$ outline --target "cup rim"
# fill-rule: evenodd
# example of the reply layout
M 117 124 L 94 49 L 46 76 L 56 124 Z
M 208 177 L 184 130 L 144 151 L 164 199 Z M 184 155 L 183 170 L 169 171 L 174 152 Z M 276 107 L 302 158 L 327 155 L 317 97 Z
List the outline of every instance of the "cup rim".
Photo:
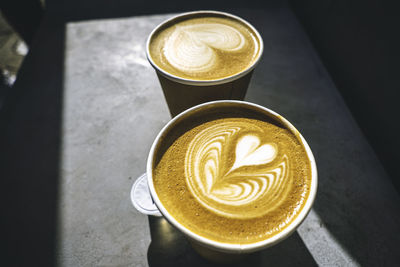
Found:
M 295 127 L 287 120 L 277 113 L 263 106 L 246 101 L 230 100 L 219 100 L 205 103 L 195 106 L 184 111 L 172 119 L 164 126 L 155 139 L 152 145 L 147 161 L 147 170 L 148 183 L 151 195 L 156 205 L 164 217 L 174 226 L 190 238 L 200 243 L 204 246 L 211 248 L 218 251 L 230 253 L 247 253 L 256 251 L 276 244 L 290 236 L 304 220 L 310 211 L 316 197 L 318 182 L 318 177 L 316 163 L 311 149 L 305 139 Z M 158 144 L 166 132 L 172 127 L 182 118 L 188 114 L 193 113 L 197 110 L 208 105 L 218 105 L 223 103 L 236 105 L 253 107 L 269 114 L 278 119 L 294 134 L 298 137 L 303 144 L 310 162 L 311 168 L 311 185 L 309 195 L 304 206 L 293 222 L 280 232 L 273 236 L 264 240 L 249 244 L 236 244 L 219 242 L 206 238 L 195 233 L 186 228 L 175 219 L 167 210 L 161 202 L 155 190 L 152 173 L 153 160 L 155 155 L 155 150 Z
M 146 56 L 149 62 L 152 66 L 157 72 L 170 80 L 187 85 L 204 86 L 216 85 L 230 82 L 238 79 L 244 76 L 248 73 L 252 71 L 259 62 L 262 56 L 264 48 L 263 40 L 259 32 L 250 23 L 243 19 L 235 15 L 225 12 L 218 11 L 212 10 L 200 10 L 198 11 L 192 11 L 179 14 L 165 20 L 156 26 L 149 35 L 146 42 Z M 256 59 L 253 64 L 248 67 L 240 72 L 230 76 L 223 78 L 219 79 L 205 80 L 200 80 L 184 78 L 174 75 L 164 70 L 155 63 L 152 58 L 150 54 L 150 43 L 151 39 L 156 32 L 167 23 L 182 17 L 189 16 L 195 14 L 214 14 L 218 15 L 232 18 L 244 24 L 252 30 L 256 36 L 259 42 L 259 52 Z

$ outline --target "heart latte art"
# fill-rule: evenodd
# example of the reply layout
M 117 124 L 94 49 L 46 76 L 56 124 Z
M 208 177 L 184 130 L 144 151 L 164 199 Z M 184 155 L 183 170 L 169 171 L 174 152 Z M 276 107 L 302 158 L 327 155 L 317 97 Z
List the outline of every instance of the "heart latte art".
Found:
M 186 171 L 185 175 L 188 186 L 197 200 L 209 209 L 224 216 L 242 218 L 257 217 L 278 205 L 287 193 L 287 184 L 291 181 L 287 174 L 288 162 L 288 157 L 284 154 L 277 160 L 278 146 L 274 143 L 261 144 L 259 136 L 264 134 L 261 128 L 255 129 L 251 132 L 246 132 L 247 124 L 239 122 L 227 122 L 221 125 L 215 125 L 198 133 L 189 145 L 185 160 Z M 244 208 L 249 205 L 258 205 L 264 208 L 260 211 Z M 234 155 L 235 159 L 232 166 L 227 165 L 227 157 Z
M 242 23 L 231 18 L 214 16 L 207 15 L 209 17 L 191 18 L 176 23 L 168 27 L 164 27 L 154 34 L 150 43 L 150 56 L 159 67 L 172 74 L 180 77 L 199 80 L 219 79 L 233 75 L 247 68 L 254 62 L 258 55 L 259 51 L 259 45 L 254 34 L 251 29 Z
M 227 53 L 231 52 L 240 51 L 244 46 L 246 41 L 244 37 L 240 32 L 229 26 L 215 23 L 205 23 L 201 24 L 184 26 L 176 26 L 175 29 L 166 41 L 163 51 L 166 60 L 174 67 L 182 72 L 191 73 L 199 73 L 209 71 L 216 67 L 218 60 L 218 55 L 215 50 L 219 50 Z
M 289 130 L 277 124 L 248 117 L 207 118 L 204 122 L 197 122 L 192 126 L 182 126 L 179 136 L 172 136 L 167 148 L 159 148 L 159 159 L 155 164 L 153 181 L 158 197 L 167 211 L 180 223 L 195 233 L 210 239 L 227 243 L 251 243 L 263 240 L 278 233 L 287 227 L 301 211 L 309 194 L 311 182 L 311 168 L 307 154 L 299 138 Z

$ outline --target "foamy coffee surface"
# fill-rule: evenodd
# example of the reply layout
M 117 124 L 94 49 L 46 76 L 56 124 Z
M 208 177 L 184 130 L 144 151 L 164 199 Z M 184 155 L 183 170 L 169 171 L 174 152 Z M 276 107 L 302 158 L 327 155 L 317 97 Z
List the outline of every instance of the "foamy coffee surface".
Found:
M 306 152 L 298 138 L 288 130 L 276 124 L 256 119 L 235 117 L 215 119 L 205 122 L 182 134 L 163 154 L 154 171 L 154 184 L 160 200 L 171 215 L 185 227 L 200 235 L 213 240 L 228 243 L 245 244 L 263 240 L 280 232 L 295 219 L 305 204 L 311 186 L 311 167 Z
M 256 36 L 252 30 L 242 22 L 226 17 L 214 14 L 204 14 L 198 18 L 199 15 L 168 24 L 155 33 L 152 38 L 150 44 L 150 55 L 154 62 L 162 69 L 171 74 L 179 77 L 197 80 L 213 80 L 228 77 L 240 72 L 252 65 L 258 56 L 260 47 Z

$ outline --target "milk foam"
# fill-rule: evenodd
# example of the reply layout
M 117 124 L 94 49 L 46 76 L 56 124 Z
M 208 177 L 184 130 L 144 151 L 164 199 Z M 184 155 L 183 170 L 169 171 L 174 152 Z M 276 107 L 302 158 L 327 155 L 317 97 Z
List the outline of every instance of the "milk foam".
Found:
M 191 73 L 198 73 L 210 71 L 217 66 L 218 58 L 217 50 L 225 52 L 234 52 L 239 51 L 246 45 L 246 40 L 242 33 L 230 26 L 217 23 L 209 23 L 205 22 L 194 25 L 180 26 L 176 26 L 172 33 L 166 41 L 163 51 L 166 60 L 174 67 L 182 72 Z
M 278 124 L 251 118 L 252 114 L 243 113 L 243 117 L 224 117 L 224 114 L 207 114 L 204 122 L 195 119 L 192 126 L 190 121 L 184 121 L 180 129 L 184 133 L 178 137 L 174 135 L 165 137 L 167 147 L 159 146 L 160 159 L 155 162 L 153 181 L 158 196 L 167 211 L 186 228 L 202 237 L 221 242 L 235 244 L 249 244 L 264 240 L 277 234 L 291 224 L 305 206 L 309 195 L 312 176 L 310 162 L 301 142 L 292 132 Z
M 288 157 L 284 155 L 277 158 L 278 152 L 278 146 L 273 143 L 260 143 L 263 130 L 248 132 L 245 123 L 233 122 L 228 122 L 221 125 L 213 125 L 199 132 L 190 143 L 185 158 L 185 177 L 189 188 L 196 200 L 205 207 L 223 216 L 238 218 L 249 218 L 264 214 L 278 205 L 288 191 L 284 188 L 288 182 L 288 171 L 289 164 Z M 255 214 L 244 206 L 249 205 L 257 205 L 258 202 L 262 207 L 262 211 Z M 235 159 L 231 166 L 227 166 L 229 155 L 234 155 Z
M 275 157 L 277 153 L 277 149 L 275 145 L 271 144 L 265 144 L 260 147 L 260 141 L 258 137 L 253 135 L 244 135 L 238 142 L 236 148 L 236 157 L 235 162 L 231 170 L 231 171 L 238 168 L 242 166 L 250 165 L 254 165 L 265 164 L 271 162 Z

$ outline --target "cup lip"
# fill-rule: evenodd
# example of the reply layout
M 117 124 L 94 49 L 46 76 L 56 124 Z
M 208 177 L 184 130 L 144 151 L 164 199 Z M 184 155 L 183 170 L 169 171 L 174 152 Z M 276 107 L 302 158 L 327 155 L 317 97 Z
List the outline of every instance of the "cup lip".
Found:
M 211 10 L 200 10 L 196 11 L 193 11 L 181 13 L 165 20 L 156 26 L 149 35 L 146 42 L 146 56 L 149 62 L 157 72 L 165 77 L 170 80 L 187 85 L 204 86 L 216 85 L 230 82 L 238 79 L 244 76 L 250 72 L 254 69 L 261 59 L 263 53 L 264 47 L 263 39 L 260 34 L 255 27 L 245 20 L 235 15 L 226 12 Z M 259 52 L 257 57 L 253 64 L 248 67 L 240 72 L 230 76 L 223 78 L 219 79 L 207 80 L 200 80 L 184 78 L 174 75 L 164 70 L 155 63 L 152 58 L 150 54 L 150 43 L 151 39 L 156 32 L 167 23 L 182 17 L 189 16 L 195 14 L 203 14 L 212 14 L 229 17 L 239 21 L 244 24 L 251 29 L 259 40 Z
M 187 236 L 193 240 L 198 242 L 205 246 L 218 251 L 230 253 L 247 253 L 256 251 L 276 244 L 290 236 L 304 220 L 310 211 L 316 196 L 318 184 L 318 178 L 316 162 L 310 147 L 304 138 L 296 128 L 286 119 L 277 113 L 263 106 L 246 101 L 230 100 L 219 100 L 205 103 L 195 106 L 184 111 L 172 119 L 164 126 L 155 139 L 150 150 L 147 162 L 147 170 L 148 183 L 151 195 L 156 205 L 162 214 L 171 224 L 177 228 Z M 264 240 L 249 244 L 236 244 L 219 242 L 201 236 L 193 232 L 186 228 L 181 224 L 169 213 L 161 202 L 156 192 L 153 182 L 152 166 L 156 148 L 161 139 L 164 135 L 175 123 L 188 114 L 192 113 L 201 108 L 208 105 L 218 105 L 224 103 L 235 105 L 246 106 L 252 107 L 258 109 L 262 112 L 266 112 L 278 119 L 299 138 L 303 144 L 310 161 L 311 169 L 311 185 L 309 195 L 304 206 L 293 222 L 280 232 L 273 236 Z

